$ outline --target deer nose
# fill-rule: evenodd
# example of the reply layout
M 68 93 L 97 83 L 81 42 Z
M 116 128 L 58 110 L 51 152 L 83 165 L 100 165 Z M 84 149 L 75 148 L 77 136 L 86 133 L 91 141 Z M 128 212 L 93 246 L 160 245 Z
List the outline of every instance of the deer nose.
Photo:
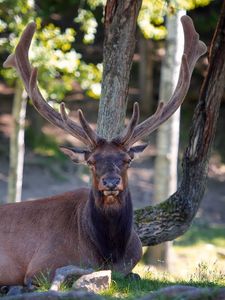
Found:
M 120 178 L 118 177 L 106 177 L 108 178 L 103 178 L 102 181 L 103 185 L 107 188 L 111 190 L 115 189 L 120 182 Z

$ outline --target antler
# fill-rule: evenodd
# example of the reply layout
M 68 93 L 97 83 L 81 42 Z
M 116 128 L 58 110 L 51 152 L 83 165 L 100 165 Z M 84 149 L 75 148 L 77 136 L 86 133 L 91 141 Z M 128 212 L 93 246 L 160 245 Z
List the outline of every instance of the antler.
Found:
M 179 107 L 182 103 L 187 93 L 190 83 L 191 76 L 195 65 L 197 60 L 205 53 L 207 49 L 205 44 L 199 40 L 199 36 L 195 29 L 191 18 L 187 16 L 182 16 L 181 21 L 183 26 L 184 34 L 184 48 L 180 70 L 179 77 L 177 85 L 173 94 L 167 103 L 160 102 L 157 109 L 155 113 L 137 126 L 133 124 L 138 122 L 137 118 L 138 113 L 134 113 L 134 111 L 139 110 L 137 103 L 135 103 L 133 110 L 133 115 L 130 122 L 124 132 L 116 140 L 121 142 L 124 146 L 128 148 L 143 137 L 150 134 L 155 130 L 171 116 Z
M 84 117 L 82 112 L 83 111 L 79 110 L 79 119 L 81 126 L 74 122 L 68 117 L 66 112 L 64 102 L 60 106 L 61 114 L 56 111 L 46 102 L 41 93 L 37 85 L 37 68 L 32 68 L 28 58 L 28 54 L 31 42 L 36 29 L 36 25 L 33 21 L 27 25 L 27 26 L 23 32 L 19 42 L 15 50 L 15 53 L 11 54 L 6 60 L 3 65 L 5 67 L 14 67 L 19 74 L 23 82 L 28 95 L 32 100 L 33 104 L 36 109 L 42 116 L 53 124 L 57 126 L 66 131 L 76 138 L 83 142 L 89 148 L 93 148 L 96 146 L 98 138 L 96 134 L 92 129 Z

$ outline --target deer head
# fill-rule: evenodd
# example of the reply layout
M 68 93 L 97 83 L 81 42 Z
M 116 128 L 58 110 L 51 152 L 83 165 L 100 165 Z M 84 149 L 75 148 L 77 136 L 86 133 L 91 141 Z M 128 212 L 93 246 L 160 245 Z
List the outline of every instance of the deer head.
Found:
M 192 20 L 184 15 L 181 19 L 184 31 L 185 42 L 178 82 L 175 90 L 169 101 L 165 104 L 160 102 L 155 113 L 144 121 L 139 124 L 139 108 L 138 103 L 134 104 L 132 117 L 128 125 L 122 133 L 117 137 L 109 141 L 99 137 L 86 120 L 81 110 L 78 111 L 80 125 L 71 120 L 66 113 L 64 102 L 60 106 L 60 113 L 54 110 L 45 100 L 41 94 L 37 84 L 37 68 L 32 68 L 29 62 L 28 53 L 32 38 L 34 34 L 36 26 L 33 22 L 27 25 L 13 54 L 8 57 L 4 64 L 5 67 L 15 67 L 24 83 L 27 93 L 32 100 L 34 106 L 43 117 L 55 125 L 66 131 L 73 136 L 78 139 L 85 145 L 84 149 L 61 147 L 62 151 L 67 155 L 75 162 L 80 162 L 87 163 L 93 175 L 93 186 L 97 193 L 102 193 L 109 203 L 113 203 L 115 198 L 127 188 L 127 170 L 136 153 L 141 152 L 145 149 L 146 145 L 132 147 L 137 141 L 153 132 L 175 112 L 182 103 L 189 88 L 191 76 L 196 62 L 200 56 L 206 52 L 206 47 L 204 43 L 199 40 L 199 36 L 194 27 Z

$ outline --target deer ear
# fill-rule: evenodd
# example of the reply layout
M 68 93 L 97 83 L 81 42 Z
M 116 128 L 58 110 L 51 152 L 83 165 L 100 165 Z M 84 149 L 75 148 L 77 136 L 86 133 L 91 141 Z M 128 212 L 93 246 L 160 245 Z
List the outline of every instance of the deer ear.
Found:
M 85 163 L 87 158 L 90 153 L 88 150 L 74 147 L 60 146 L 60 150 L 65 154 L 70 157 L 71 160 L 76 163 Z
M 148 145 L 149 144 L 145 144 L 136 146 L 130 148 L 128 153 L 133 160 L 135 158 L 138 157 L 138 154 L 144 151 Z

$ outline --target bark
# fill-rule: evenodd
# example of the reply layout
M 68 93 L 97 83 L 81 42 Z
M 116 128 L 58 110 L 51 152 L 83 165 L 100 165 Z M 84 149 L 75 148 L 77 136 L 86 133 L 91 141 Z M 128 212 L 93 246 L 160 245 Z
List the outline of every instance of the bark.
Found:
M 188 229 L 197 211 L 204 194 L 207 176 L 208 165 L 208 161 L 215 133 L 220 104 L 224 92 L 225 72 L 225 2 L 224 0 L 219 21 L 215 32 L 210 51 L 208 72 L 203 84 L 198 104 L 195 111 L 190 132 L 189 142 L 184 154 L 182 166 L 183 168 L 181 183 L 176 193 L 175 193 L 165 201 L 153 207 L 149 206 L 143 209 L 140 209 L 135 212 L 135 228 L 141 239 L 143 245 L 155 245 L 167 241 L 172 240 L 181 235 Z
M 13 113 L 12 111 L 13 121 L 12 132 L 10 138 L 10 161 L 8 181 L 8 202 L 20 202 L 21 200 L 22 187 L 23 175 L 24 149 L 24 133 L 26 110 L 26 103 L 27 105 L 26 97 L 23 86 L 19 80 L 17 80 L 15 89 L 15 93 L 13 103 Z
M 128 88 L 130 72 L 135 46 L 135 41 L 136 23 L 142 0 L 108 0 L 105 9 L 105 34 L 103 54 L 103 74 L 101 98 L 99 109 L 97 126 L 99 135 L 109 140 L 116 136 L 121 130 L 123 128 L 127 103 Z
M 154 204 L 158 204 L 163 200 L 167 198 L 177 190 L 177 164 L 178 158 L 179 136 L 180 114 L 180 109 L 178 109 L 171 117 L 168 121 L 163 124 L 158 130 L 156 143 L 157 153 L 155 164 L 154 177 Z M 179 11 L 175 14 L 167 17 L 166 25 L 168 33 L 166 40 L 166 54 L 164 58 L 161 70 L 160 88 L 159 99 L 161 101 L 167 102 L 175 90 L 178 79 L 182 53 L 184 44 L 182 27 L 180 19 L 185 13 L 184 11 Z M 145 258 L 149 264 L 158 265 L 169 268 L 169 255 L 170 241 L 151 248 L 146 253 Z

